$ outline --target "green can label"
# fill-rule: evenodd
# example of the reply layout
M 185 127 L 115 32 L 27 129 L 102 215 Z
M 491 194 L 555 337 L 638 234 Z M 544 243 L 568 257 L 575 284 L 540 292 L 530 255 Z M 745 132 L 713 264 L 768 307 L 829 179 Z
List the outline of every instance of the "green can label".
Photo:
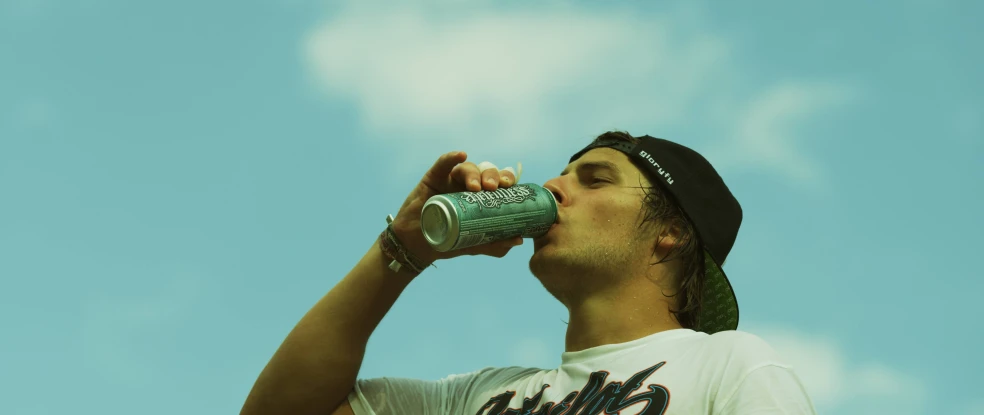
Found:
M 556 200 L 550 191 L 534 184 L 519 184 L 515 186 L 489 191 L 452 193 L 433 197 L 425 205 L 421 220 L 422 229 L 429 242 L 440 251 L 454 250 L 493 242 L 518 236 L 526 238 L 534 238 L 545 234 L 555 222 L 557 218 Z

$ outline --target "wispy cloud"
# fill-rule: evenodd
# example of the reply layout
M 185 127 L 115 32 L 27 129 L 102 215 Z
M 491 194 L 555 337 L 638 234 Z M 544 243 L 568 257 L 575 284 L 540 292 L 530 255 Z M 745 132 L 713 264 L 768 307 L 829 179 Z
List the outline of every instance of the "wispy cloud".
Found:
M 923 414 L 927 400 L 927 385 L 920 379 L 899 368 L 876 361 L 855 361 L 849 358 L 845 350 L 836 340 L 828 337 L 807 334 L 793 330 L 766 327 L 752 323 L 742 329 L 762 337 L 785 359 L 789 362 L 802 380 L 820 412 L 859 413 Z
M 984 110 L 980 107 L 966 105 L 955 110 L 952 117 L 952 130 L 959 143 L 966 144 L 973 149 L 975 146 L 979 148 L 984 142 Z
M 984 399 L 983 399 L 965 404 L 957 414 L 958 415 L 984 415 Z
M 51 2 L 47 0 L 11 0 L 0 2 L 0 21 L 6 20 L 3 18 L 8 18 L 9 20 L 21 23 L 23 19 L 30 19 L 39 16 L 48 10 L 51 6 Z
M 847 96 L 845 89 L 834 84 L 816 85 L 793 81 L 773 86 L 757 94 L 735 114 L 718 118 L 706 116 L 710 104 L 742 101 L 733 72 L 742 66 L 725 34 L 716 34 L 696 9 L 688 6 L 663 14 L 640 15 L 639 11 L 616 6 L 587 10 L 568 5 L 534 6 L 522 9 L 443 3 L 441 8 L 428 1 L 398 8 L 346 3 L 315 28 L 304 41 L 305 58 L 313 80 L 328 96 L 350 100 L 356 105 L 369 137 L 383 144 L 418 150 L 422 154 L 435 155 L 467 140 L 468 147 L 487 156 L 509 156 L 556 148 L 559 142 L 582 142 L 607 129 L 624 129 L 632 132 L 657 134 L 676 125 L 713 122 L 712 130 L 736 132 L 718 151 L 721 163 L 779 170 L 792 180 L 809 180 L 817 177 L 817 164 L 799 151 L 795 125 L 822 107 L 834 105 Z
M 367 128 L 395 141 L 403 139 L 453 141 L 465 136 L 476 143 L 486 139 L 497 146 L 522 144 L 524 148 L 545 146 L 572 133 L 582 136 L 595 133 L 600 128 L 674 120 L 699 93 L 709 72 L 723 63 L 728 48 L 720 37 L 688 33 L 668 16 L 642 19 L 627 11 L 591 11 L 566 8 L 551 11 L 482 9 L 451 17 L 422 8 L 398 9 L 357 8 L 340 11 L 318 26 L 306 40 L 306 55 L 315 80 L 329 94 L 350 98 L 359 106 Z
M 789 178 L 798 182 L 817 183 L 820 179 L 821 166 L 801 149 L 799 138 L 803 133 L 797 128 L 804 122 L 830 108 L 839 106 L 850 100 L 857 92 L 844 84 L 801 81 L 788 81 L 776 84 L 760 92 L 745 103 L 742 110 L 738 110 L 730 115 L 733 135 L 712 148 L 706 156 L 720 168 L 765 168 L 785 174 Z
M 85 303 L 83 311 L 82 342 L 85 365 L 105 380 L 115 384 L 139 385 L 152 380 L 156 359 L 141 353 L 154 349 L 148 339 L 161 338 L 165 332 L 175 329 L 175 324 L 189 317 L 189 311 L 202 293 L 202 279 L 200 275 L 189 274 L 173 275 L 169 277 L 148 273 L 134 273 L 135 286 L 124 295 L 119 294 L 121 287 L 113 287 L 103 294 L 92 295 Z M 160 279 L 164 280 L 166 286 L 160 287 Z
M 49 100 L 39 97 L 35 97 L 30 99 L 24 100 L 17 105 L 12 113 L 8 115 L 11 125 L 17 126 L 29 130 L 40 129 L 48 126 L 55 121 L 56 115 L 56 111 L 55 107 Z
M 557 357 L 544 339 L 533 337 L 521 339 L 513 344 L 510 349 L 510 365 L 515 365 L 523 367 L 544 368 L 552 368 L 558 365 Z

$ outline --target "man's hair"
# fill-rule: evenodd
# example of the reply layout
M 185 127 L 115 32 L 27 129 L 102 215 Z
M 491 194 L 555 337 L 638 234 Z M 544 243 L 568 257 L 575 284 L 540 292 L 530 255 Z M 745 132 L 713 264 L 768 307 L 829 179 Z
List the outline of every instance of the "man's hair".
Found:
M 653 185 L 644 187 L 645 194 L 641 214 L 640 226 L 652 225 L 657 233 L 657 245 L 665 233 L 675 227 L 679 232 L 677 242 L 668 253 L 650 265 L 655 265 L 676 259 L 680 261 L 677 274 L 674 279 L 676 292 L 669 296 L 677 298 L 676 306 L 670 311 L 684 328 L 696 328 L 703 301 L 702 293 L 705 278 L 704 253 L 703 245 L 691 221 L 686 215 L 675 198 L 660 185 L 647 171 L 640 169 Z M 622 131 L 611 131 L 600 135 L 593 141 L 616 140 L 637 144 L 640 139 Z M 656 256 L 656 246 L 652 255 Z

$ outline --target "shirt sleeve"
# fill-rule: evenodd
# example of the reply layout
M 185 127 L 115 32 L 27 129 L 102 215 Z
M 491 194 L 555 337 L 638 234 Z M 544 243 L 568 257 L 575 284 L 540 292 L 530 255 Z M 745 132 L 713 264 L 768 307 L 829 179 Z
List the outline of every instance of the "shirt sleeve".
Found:
M 751 371 L 739 384 L 732 395 L 720 406 L 715 406 L 714 414 L 757 415 L 816 415 L 815 409 L 801 381 L 790 368 L 777 365 L 765 365 Z
M 537 370 L 511 367 L 498 369 L 488 368 L 469 373 L 452 375 L 436 381 L 400 378 L 389 378 L 361 379 L 356 382 L 354 389 L 347 397 L 355 415 L 440 415 L 464 413 L 472 401 L 483 398 L 486 392 L 537 372 Z
M 348 399 L 355 415 L 393 415 L 397 414 L 420 415 L 437 415 L 442 413 L 442 404 L 446 397 L 446 389 L 441 381 L 430 381 L 400 378 L 377 378 L 357 381 L 353 391 L 349 394 Z

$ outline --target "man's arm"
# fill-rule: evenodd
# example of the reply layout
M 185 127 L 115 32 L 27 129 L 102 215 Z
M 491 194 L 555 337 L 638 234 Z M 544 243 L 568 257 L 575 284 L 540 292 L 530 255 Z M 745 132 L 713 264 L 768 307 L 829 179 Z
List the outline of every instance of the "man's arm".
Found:
M 258 377 L 241 411 L 242 415 L 281 414 L 330 414 L 343 403 L 355 384 L 369 337 L 414 276 L 403 268 L 395 273 L 387 267 L 390 261 L 381 251 L 377 241 L 352 270 L 307 312 L 286 338 Z M 510 171 L 501 174 L 495 169 L 479 172 L 476 164 L 464 162 L 467 156 L 456 152 L 443 155 L 428 172 L 407 199 L 393 223 L 394 232 L 408 249 L 426 263 L 461 255 L 488 255 L 501 257 L 523 240 L 519 238 L 449 253 L 438 253 L 428 246 L 420 231 L 420 210 L 427 199 L 436 194 L 467 190 L 490 190 L 515 184 L 515 178 Z
M 412 279 L 412 275 L 403 269 L 395 275 L 387 266 L 390 260 L 380 251 L 377 241 L 368 251 L 354 269 L 312 307 L 288 335 L 259 376 L 243 407 L 242 414 L 286 414 L 329 413 L 345 399 L 356 380 L 370 335 Z

